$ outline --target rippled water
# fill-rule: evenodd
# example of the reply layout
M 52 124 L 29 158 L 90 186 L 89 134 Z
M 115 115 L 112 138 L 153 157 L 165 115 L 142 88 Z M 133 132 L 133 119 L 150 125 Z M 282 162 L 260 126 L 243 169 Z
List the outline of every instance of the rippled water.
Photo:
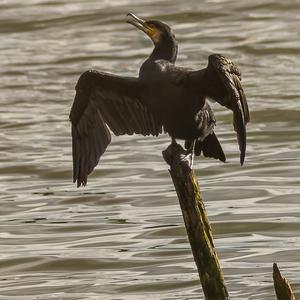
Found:
M 143 17 L 162 19 L 173 27 L 179 42 L 178 64 L 193 67 L 205 67 L 209 53 L 220 52 L 236 61 L 243 72 L 243 81 L 252 114 L 252 122 L 248 127 L 248 153 L 244 167 L 238 166 L 239 156 L 229 112 L 215 105 L 218 124 L 216 129 L 228 158 L 227 165 L 208 159 L 197 159 L 196 166 L 216 240 L 216 244 L 232 299 L 274 299 L 271 271 L 273 261 L 278 262 L 283 274 L 287 276 L 300 296 L 300 102 L 300 58 L 300 1 L 233 1 L 221 0 L 199 1 L 159 0 L 119 1 L 10 0 L 0 2 L 0 104 L 0 151 L 0 197 L 1 201 L 0 222 L 0 299 L 165 299 L 198 299 L 201 292 L 197 273 L 187 241 L 180 209 L 161 151 L 170 143 L 168 137 L 146 138 L 138 136 L 114 138 L 100 165 L 90 178 L 88 187 L 77 189 L 71 181 L 71 142 L 68 115 L 74 94 L 74 86 L 80 74 L 90 68 L 126 75 L 136 75 L 141 64 L 150 51 L 151 43 L 139 32 L 124 22 L 126 13 L 132 11 Z

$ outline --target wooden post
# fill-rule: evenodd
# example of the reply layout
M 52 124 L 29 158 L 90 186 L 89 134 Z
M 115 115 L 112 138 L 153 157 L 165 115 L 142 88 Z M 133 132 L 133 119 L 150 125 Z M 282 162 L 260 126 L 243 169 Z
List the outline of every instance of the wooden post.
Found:
M 223 273 L 222 273 L 214 246 L 211 228 L 207 217 L 200 189 L 195 173 L 190 168 L 187 162 L 181 159 L 186 155 L 185 150 L 178 144 L 171 144 L 167 149 L 163 151 L 163 156 L 165 160 L 170 166 L 170 172 L 179 200 L 189 240 L 192 250 L 195 262 L 197 266 L 200 279 L 206 300 L 225 300 L 229 299 L 228 293 L 224 281 Z
M 273 276 L 274 286 L 277 298 L 277 300 L 296 300 L 295 296 L 293 292 L 290 284 L 287 279 L 282 276 L 278 267 L 276 263 L 274 263 L 273 266 Z

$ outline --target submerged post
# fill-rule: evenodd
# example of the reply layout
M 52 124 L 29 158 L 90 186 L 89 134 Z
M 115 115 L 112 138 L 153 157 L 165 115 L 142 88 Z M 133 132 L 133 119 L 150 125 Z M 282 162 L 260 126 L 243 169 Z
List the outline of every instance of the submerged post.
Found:
M 170 173 L 178 196 L 189 240 L 197 267 L 204 294 L 206 300 L 225 300 L 229 299 L 228 293 L 224 281 L 223 275 L 214 246 L 211 228 L 207 217 L 199 185 L 195 174 L 186 161 L 180 159 L 187 154 L 179 144 L 171 144 L 167 149 L 163 151 L 163 156 L 165 160 L 170 166 Z
M 295 296 L 293 292 L 290 284 L 287 279 L 282 276 L 278 267 L 276 263 L 274 263 L 273 266 L 273 276 L 274 286 L 277 298 L 277 300 L 296 300 Z

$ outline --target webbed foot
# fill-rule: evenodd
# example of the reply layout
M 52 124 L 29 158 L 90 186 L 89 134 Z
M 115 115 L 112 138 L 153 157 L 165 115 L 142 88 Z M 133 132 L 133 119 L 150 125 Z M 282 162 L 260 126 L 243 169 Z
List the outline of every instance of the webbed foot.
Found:
M 193 170 L 194 158 L 194 153 L 189 153 L 187 150 L 187 154 L 185 156 L 181 157 L 180 158 L 180 162 L 185 162 L 185 160 L 188 164 L 191 170 L 192 168 Z
M 184 150 L 180 144 L 178 144 L 174 138 L 172 138 L 172 142 L 163 152 L 163 156 L 166 162 L 172 167 L 176 167 L 181 164 L 185 165 L 188 169 L 192 169 L 193 168 L 194 156 L 194 151 L 195 141 L 192 142 L 191 146 L 188 150 Z

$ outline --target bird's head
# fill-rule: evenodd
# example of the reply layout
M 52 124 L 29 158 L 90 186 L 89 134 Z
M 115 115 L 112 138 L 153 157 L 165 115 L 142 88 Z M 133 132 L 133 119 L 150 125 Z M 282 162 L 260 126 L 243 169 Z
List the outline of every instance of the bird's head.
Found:
M 146 21 L 138 17 L 132 13 L 128 13 L 127 16 L 131 18 L 126 21 L 129 23 L 133 25 L 145 33 L 150 37 L 154 44 L 155 45 L 156 45 L 169 42 L 170 40 L 175 41 L 175 36 L 170 27 L 166 24 L 160 21 L 156 20 L 152 20 Z

